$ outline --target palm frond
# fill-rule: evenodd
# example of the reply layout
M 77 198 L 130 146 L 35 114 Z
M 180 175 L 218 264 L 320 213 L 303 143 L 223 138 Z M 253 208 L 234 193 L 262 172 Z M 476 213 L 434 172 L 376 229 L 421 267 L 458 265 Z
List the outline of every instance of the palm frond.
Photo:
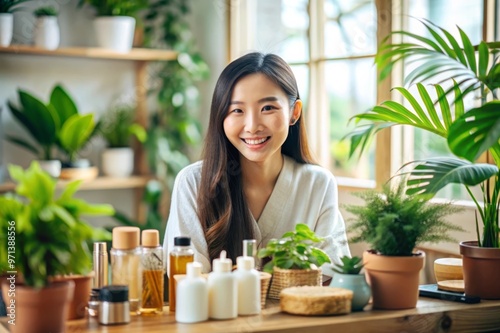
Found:
M 466 159 L 472 162 L 476 161 L 484 152 L 500 142 L 500 101 L 491 101 L 477 108 L 470 110 L 455 121 L 450 128 L 448 139 L 448 144 L 450 148 L 455 155 Z
M 409 195 L 422 195 L 426 197 L 432 197 L 440 190 L 451 183 L 462 184 L 469 186 L 475 186 L 490 178 L 499 172 L 498 167 L 494 165 L 483 163 L 485 164 L 473 163 L 467 161 L 449 157 L 436 157 L 423 160 L 413 161 L 406 164 L 399 171 L 398 175 L 409 176 L 407 183 L 408 188 L 406 193 Z M 402 171 L 407 167 L 411 165 L 415 165 L 411 171 Z

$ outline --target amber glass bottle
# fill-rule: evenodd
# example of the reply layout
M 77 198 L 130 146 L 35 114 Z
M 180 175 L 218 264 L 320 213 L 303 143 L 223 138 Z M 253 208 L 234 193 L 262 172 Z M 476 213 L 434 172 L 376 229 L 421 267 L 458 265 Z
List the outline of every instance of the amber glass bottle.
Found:
M 163 280 L 164 276 L 163 255 L 163 249 L 159 243 L 159 230 L 149 229 L 142 231 L 142 238 L 141 242 L 142 248 L 141 263 L 143 278 L 142 298 L 141 311 L 142 314 L 152 314 L 161 313 L 163 310 Z
M 191 241 L 189 237 L 180 236 L 174 238 L 174 246 L 173 250 L 169 253 L 169 307 L 170 311 L 175 311 L 176 283 L 174 275 L 179 274 L 186 274 L 187 263 L 193 262 L 194 258 L 194 252 L 191 247 Z

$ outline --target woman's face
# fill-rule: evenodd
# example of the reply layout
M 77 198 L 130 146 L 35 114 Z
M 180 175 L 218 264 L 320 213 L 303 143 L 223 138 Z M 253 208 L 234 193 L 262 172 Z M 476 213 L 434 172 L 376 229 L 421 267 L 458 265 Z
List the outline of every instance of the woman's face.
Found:
M 290 109 L 288 97 L 282 89 L 263 74 L 258 73 L 248 75 L 239 80 L 234 87 L 227 115 L 223 124 L 225 134 L 229 140 L 239 152 L 241 157 L 252 162 L 263 163 L 269 162 L 273 163 L 281 161 L 281 147 L 287 137 L 292 115 L 296 119 L 300 114 L 301 104 L 298 100 L 293 115 Z

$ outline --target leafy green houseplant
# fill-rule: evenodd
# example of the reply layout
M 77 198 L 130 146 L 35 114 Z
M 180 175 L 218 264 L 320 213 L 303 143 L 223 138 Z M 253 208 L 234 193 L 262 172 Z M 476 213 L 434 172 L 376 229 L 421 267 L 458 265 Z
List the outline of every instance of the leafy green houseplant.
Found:
M 356 256 L 352 257 L 344 256 L 339 259 L 341 259 L 341 263 L 334 263 L 332 269 L 336 272 L 340 274 L 350 274 L 354 275 L 359 274 L 361 270 L 363 267 L 362 258 Z
M 278 299 L 281 290 L 288 287 L 306 285 L 321 285 L 321 271 L 320 266 L 326 263 L 330 263 L 330 259 L 327 254 L 314 244 L 321 243 L 322 239 L 315 234 L 306 224 L 299 223 L 295 226 L 295 230 L 287 232 L 278 239 L 271 239 L 268 243 L 265 248 L 260 249 L 258 253 L 259 258 L 271 258 L 264 266 L 263 270 L 273 274 L 268 297 Z
M 8 260 L 5 246 L 0 251 L 2 264 L 8 262 L 11 271 L 15 269 L 23 276 L 25 284 L 37 288 L 48 286 L 50 277 L 58 275 L 75 274 L 88 274 L 91 269 L 91 260 L 88 242 L 96 240 L 109 238 L 109 233 L 103 229 L 96 229 L 83 220 L 82 215 L 94 215 L 98 216 L 111 215 L 115 212 L 110 205 L 95 205 L 74 197 L 81 181 L 74 181 L 67 184 L 60 195 L 56 196 L 56 181 L 47 174 L 41 170 L 37 162 L 32 162 L 31 166 L 25 170 L 18 166 L 9 165 L 9 172 L 11 176 L 17 183 L 15 195 L 7 194 L 0 197 L 0 206 L 1 226 L 3 231 L 7 230 L 9 221 L 15 221 L 15 258 L 13 262 Z M 7 244 L 7 232 L 2 232 L 3 244 Z
M 403 97 L 405 103 L 387 101 L 367 112 L 354 116 L 359 126 L 349 135 L 351 143 L 351 156 L 357 149 L 362 153 L 374 135 L 382 129 L 398 125 L 407 125 L 433 133 L 445 139 L 453 157 L 434 157 L 408 163 L 413 169 L 401 172 L 408 175 L 408 193 L 432 197 L 442 188 L 453 183 L 464 185 L 475 205 L 482 224 L 476 217 L 477 242 L 462 242 L 459 249 L 464 257 L 464 278 L 466 293 L 488 297 L 500 298 L 500 272 L 490 274 L 485 272 L 492 262 L 482 260 L 486 267 L 479 268 L 466 252 L 474 251 L 474 257 L 492 254 L 489 259 L 499 260 L 495 265 L 500 265 L 500 229 L 499 220 L 500 198 L 500 104 L 498 93 L 500 86 L 500 59 L 497 54 L 500 50 L 500 42 L 482 42 L 478 45 L 472 45 L 469 37 L 459 28 L 460 39 L 454 38 L 451 33 L 426 21 L 422 21 L 431 37 L 416 35 L 406 31 L 397 31 L 392 34 L 408 38 L 401 43 L 392 43 L 389 36 L 378 51 L 375 60 L 380 72 L 380 80 L 388 76 L 397 62 L 410 61 L 416 68 L 405 77 L 408 84 L 416 84 L 418 92 L 412 94 L 407 88 L 395 88 Z M 479 93 L 481 106 L 466 109 L 464 100 L 473 96 Z M 469 187 L 480 185 L 482 193 L 477 198 Z M 492 163 L 478 163 L 478 159 L 484 154 Z M 485 248 L 493 248 L 498 250 L 476 251 L 474 245 Z M 422 82 L 433 83 L 433 87 L 426 87 Z M 481 291 L 472 286 L 485 287 Z M 433 92 L 437 98 L 432 99 Z
M 479 247 L 500 247 L 499 236 L 500 181 L 499 177 L 500 155 L 500 102 L 497 97 L 500 86 L 500 65 L 499 58 L 494 56 L 500 49 L 500 42 L 490 43 L 482 42 L 477 46 L 473 46 L 465 33 L 460 28 L 461 44 L 449 32 L 430 23 L 424 22 L 432 38 L 427 38 L 404 31 L 393 32 L 397 35 L 407 36 L 411 41 L 393 45 L 388 38 L 379 50 L 376 57 L 376 62 L 381 72 L 380 80 L 387 77 L 395 64 L 403 60 L 416 62 L 417 66 L 406 78 L 407 84 L 416 84 L 419 92 L 414 94 L 402 87 L 395 88 L 409 104 L 411 108 L 402 103 L 387 101 L 367 112 L 354 116 L 355 120 L 361 124 L 350 134 L 351 146 L 351 157 L 358 148 L 361 154 L 371 138 L 382 129 L 398 125 L 407 125 L 428 131 L 446 139 L 449 149 L 456 157 L 440 157 L 410 162 L 414 169 L 409 172 L 408 193 L 433 196 L 441 189 L 451 183 L 457 183 L 465 186 L 476 206 L 482 221 L 482 238 L 477 227 Z M 464 98 L 480 91 L 483 103 L 481 106 L 466 110 L 464 106 Z M 489 152 L 495 164 L 475 163 L 484 152 Z M 481 198 L 476 198 L 469 187 L 480 184 L 483 194 Z M 426 87 L 421 82 L 435 80 L 435 87 Z M 450 88 L 440 85 L 440 81 L 452 84 Z M 431 90 L 435 91 L 436 98 L 433 103 Z M 490 96 L 492 101 L 486 102 Z
M 354 234 L 350 242 L 365 242 L 371 245 L 371 249 L 380 254 L 387 256 L 412 256 L 417 245 L 426 242 L 455 241 L 446 234 L 450 231 L 463 231 L 460 227 L 445 221 L 445 217 L 461 210 L 450 203 L 444 204 L 430 203 L 425 199 L 418 196 L 405 194 L 405 182 L 401 182 L 395 187 L 386 184 L 381 193 L 373 190 L 354 194 L 364 200 L 364 205 L 359 206 L 353 205 L 347 205 L 345 210 L 354 215 L 348 230 Z
M 130 16 L 135 17 L 139 11 L 148 7 L 148 0 L 80 0 L 79 6 L 86 4 L 92 6 L 96 11 L 96 16 Z
M 66 120 L 60 129 L 58 141 L 59 148 L 66 154 L 67 160 L 64 162 L 71 167 L 76 163 L 78 158 L 78 154 L 84 147 L 95 133 L 96 125 L 93 114 L 79 115 L 81 114 L 75 114 Z
M 42 160 L 49 160 L 53 159 L 53 151 L 56 146 L 61 125 L 69 116 L 77 113 L 76 107 L 73 101 L 64 89 L 58 85 L 52 90 L 49 103 L 45 103 L 26 91 L 19 89 L 18 94 L 20 106 L 16 106 L 13 102 L 9 101 L 8 106 L 13 116 L 27 131 L 36 144 L 33 143 L 21 137 L 9 135 L 5 136 L 7 140 L 24 148 L 31 152 Z
M 365 201 L 363 205 L 347 205 L 345 209 L 353 215 L 348 229 L 353 235 L 350 241 L 355 242 L 366 242 L 371 246 L 371 250 L 363 252 L 364 267 L 371 282 L 374 308 L 382 309 L 402 309 L 415 307 L 418 299 L 419 271 L 423 268 L 425 255 L 422 251 L 414 252 L 415 247 L 424 242 L 454 241 L 447 235 L 448 231 L 462 231 L 459 227 L 445 221 L 447 215 L 458 212 L 459 208 L 450 204 L 430 204 L 426 199 L 416 195 L 405 195 L 405 182 L 401 182 L 395 186 L 385 185 L 381 193 L 374 191 L 360 192 L 355 194 Z
M 34 17 L 49 16 L 57 16 L 58 14 L 57 9 L 56 11 L 55 7 L 49 6 L 45 6 L 47 7 L 40 7 L 35 10 L 33 14 L 36 16 Z
M 179 53 L 178 60 L 158 63 L 152 69 L 155 85 L 151 88 L 157 97 L 158 107 L 151 117 L 146 144 L 149 165 L 166 188 L 171 188 L 175 177 L 180 170 L 189 163 L 188 151 L 200 144 L 202 137 L 201 126 L 193 111 L 199 109 L 199 94 L 196 83 L 208 78 L 210 73 L 209 67 L 196 46 L 196 41 L 193 36 L 187 19 L 192 1 L 178 0 L 165 1 L 161 0 L 151 0 L 150 5 L 144 14 L 144 47 L 165 48 L 171 49 Z
M 274 267 L 289 269 L 309 269 L 319 267 L 325 263 L 330 263 L 330 259 L 326 253 L 313 244 L 323 241 L 305 224 L 298 223 L 293 231 L 287 232 L 279 239 L 271 239 L 268 243 L 265 248 L 260 249 L 258 253 L 259 258 L 271 257 L 271 260 L 262 268 L 267 272 L 272 273 Z
M 126 53 L 132 49 L 138 15 L 141 10 L 148 7 L 148 0 L 80 0 L 79 5 L 80 7 L 86 4 L 94 8 L 96 16 L 94 20 L 94 28 L 96 35 L 97 46 L 104 48 L 109 49 L 117 52 Z
M 17 7 L 23 3 L 31 1 L 32 0 L 0 0 L 0 13 L 11 13 L 21 8 Z
M 100 241 L 110 239 L 110 233 L 102 229 L 96 229 L 83 220 L 84 215 L 104 216 L 113 214 L 113 208 L 108 205 L 95 205 L 74 197 L 80 183 L 79 181 L 68 183 L 60 194 L 56 196 L 56 181 L 43 171 L 35 160 L 27 170 L 15 165 L 9 166 L 10 175 L 18 183 L 14 194 L 9 193 L 0 197 L 0 224 L 2 244 L 9 244 L 0 249 L 0 267 L 7 267 L 10 273 L 17 272 L 17 278 L 10 275 L 11 283 L 17 283 L 15 301 L 17 318 L 13 332 L 32 332 L 39 331 L 50 332 L 63 331 L 66 318 L 64 315 L 78 310 L 69 308 L 72 297 L 78 294 L 76 283 L 72 278 L 76 275 L 91 279 L 88 275 L 92 267 L 89 243 L 93 241 Z M 10 298 L 4 287 L 3 296 L 6 301 Z M 86 292 L 87 298 L 90 291 L 90 282 Z M 37 318 L 37 313 L 45 319 Z M 83 306 L 75 303 L 74 306 Z
M 120 106 L 104 114 L 100 124 L 100 133 L 107 143 L 107 147 L 102 154 L 102 169 L 105 175 L 117 177 L 126 177 L 133 173 L 134 165 L 134 152 L 130 146 L 132 137 L 135 137 L 139 143 L 143 143 L 146 139 L 147 135 L 145 129 L 140 125 L 134 122 L 134 109 L 127 106 Z
M 145 142 L 147 135 L 146 130 L 140 125 L 134 122 L 135 113 L 133 108 L 124 106 L 122 106 L 114 109 L 109 112 L 105 113 L 101 120 L 99 130 L 100 133 L 106 142 L 108 147 L 113 148 L 118 148 L 129 147 L 130 145 L 131 138 L 134 137 L 141 143 Z

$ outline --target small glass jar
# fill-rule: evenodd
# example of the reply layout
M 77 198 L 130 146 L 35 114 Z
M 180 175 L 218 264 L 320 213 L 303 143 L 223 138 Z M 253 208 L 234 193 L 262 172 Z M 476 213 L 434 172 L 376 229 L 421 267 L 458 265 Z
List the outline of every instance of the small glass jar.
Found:
M 141 302 L 142 286 L 142 274 L 140 262 L 141 254 L 141 250 L 139 242 L 140 238 L 140 229 L 137 227 L 115 227 L 113 230 L 112 249 L 110 250 L 112 277 L 112 285 L 124 285 L 128 286 L 128 293 L 130 305 L 130 310 L 132 314 L 139 314 Z

